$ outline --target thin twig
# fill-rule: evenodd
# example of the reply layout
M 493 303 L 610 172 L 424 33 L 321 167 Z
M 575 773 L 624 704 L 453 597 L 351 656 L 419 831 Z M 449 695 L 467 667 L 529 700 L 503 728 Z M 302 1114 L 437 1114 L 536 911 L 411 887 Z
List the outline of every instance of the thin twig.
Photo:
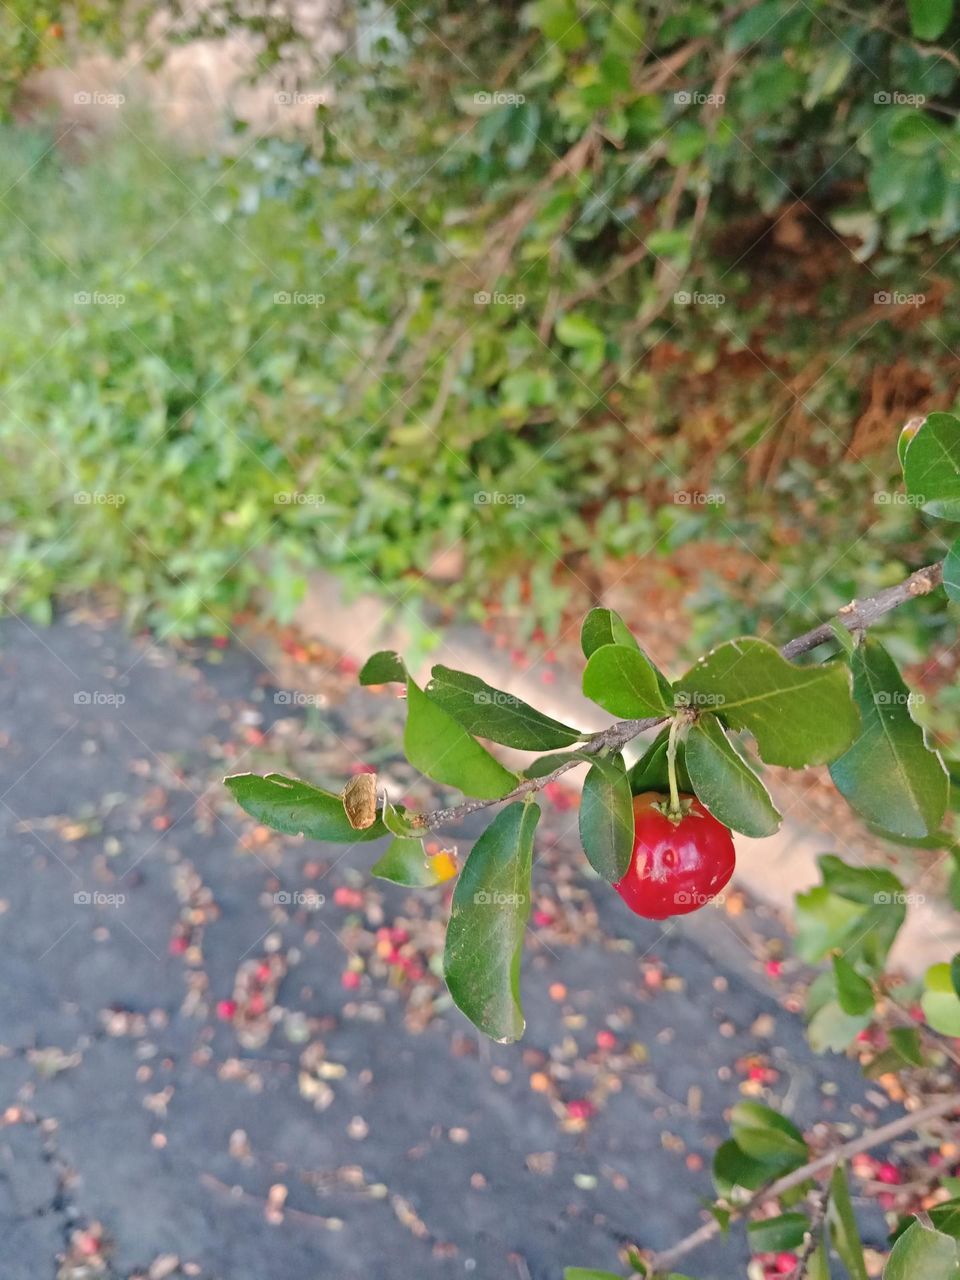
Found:
M 858 1137 L 831 1150 L 760 1189 L 743 1204 L 732 1208 L 731 1218 L 742 1218 L 768 1200 L 779 1198 L 817 1174 L 859 1154 L 884 1144 L 930 1121 L 960 1110 L 960 1092 L 942 1097 L 916 1112 L 910 1112 L 883 1126 L 865 1131 Z M 651 1261 L 651 1269 L 654 1275 L 660 1272 L 669 1272 L 678 1260 L 709 1242 L 720 1230 L 720 1222 L 713 1218 L 669 1249 L 656 1255 Z
M 597 733 L 585 736 L 585 741 L 553 771 L 543 777 L 526 779 L 508 794 L 497 799 L 472 799 L 455 806 L 407 816 L 408 820 L 419 829 L 430 830 L 455 823 L 477 810 L 515 800 L 537 792 L 583 762 L 583 758 L 605 750 L 618 751 L 638 735 L 665 722 L 668 716 L 620 721 Z M 896 607 L 933 590 L 942 580 L 942 564 L 933 564 L 916 571 L 901 583 L 881 591 L 872 597 L 852 601 L 838 612 L 837 620 L 851 631 L 860 631 L 870 626 Z M 792 659 L 836 637 L 832 623 L 825 623 L 789 641 L 779 650 L 785 658 Z

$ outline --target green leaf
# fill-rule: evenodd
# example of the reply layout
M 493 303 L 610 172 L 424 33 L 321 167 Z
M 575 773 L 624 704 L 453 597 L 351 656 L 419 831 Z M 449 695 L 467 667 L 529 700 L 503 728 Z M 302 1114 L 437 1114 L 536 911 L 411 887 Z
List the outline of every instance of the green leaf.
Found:
M 951 965 L 947 963 L 932 965 L 927 971 L 924 978 L 925 990 L 921 997 L 921 1006 L 928 1023 L 934 1030 L 951 1037 L 960 1037 L 960 997 L 954 987 Z
M 399 837 L 393 840 L 383 855 L 371 869 L 372 874 L 379 878 L 410 887 L 430 887 L 442 882 L 441 877 L 437 876 L 431 865 L 433 860 L 427 857 L 424 851 L 422 840 Z
M 949 1236 L 924 1226 L 916 1220 L 896 1242 L 886 1264 L 883 1274 L 883 1280 L 960 1280 L 960 1253 L 957 1242 Z
M 584 735 L 537 710 L 516 696 L 496 689 L 478 677 L 439 665 L 432 668 L 432 678 L 426 689 L 427 696 L 473 734 L 519 750 L 546 751 L 569 746 L 581 740 Z
M 632 793 L 636 795 L 646 791 L 666 792 L 668 788 L 667 752 L 669 739 L 669 725 L 661 730 L 649 748 L 633 767 L 630 773 L 630 784 Z M 692 793 L 693 787 L 685 764 L 685 744 L 682 740 L 677 743 L 676 763 L 678 788 L 681 792 Z
M 960 520 L 960 421 L 954 415 L 940 412 L 930 414 L 910 444 L 904 459 L 904 478 L 907 491 L 912 499 L 933 515 L 952 520 Z
M 595 761 L 584 782 L 579 812 L 579 832 L 585 853 L 592 867 L 605 880 L 613 884 L 622 879 L 630 864 L 635 834 L 633 799 L 622 755 Z
M 746 729 L 754 735 L 760 756 L 767 762 L 797 768 L 828 762 L 852 744 L 858 728 L 858 714 L 850 692 L 850 672 L 843 663 L 835 662 L 802 668 L 785 660 L 774 646 L 762 640 L 748 637 L 721 644 L 699 660 L 675 687 L 691 706 L 716 712 L 734 729 Z
M 616 644 L 639 649 L 639 644 L 620 616 L 614 610 L 598 607 L 589 611 L 583 621 L 581 631 L 581 646 L 584 656 L 589 659 L 596 650 L 605 645 Z
M 856 812 L 873 824 L 902 837 L 926 837 L 939 829 L 949 798 L 949 778 L 940 756 L 926 745 L 924 731 L 910 713 L 910 693 L 891 657 L 880 642 L 868 637 L 855 649 L 851 661 L 854 683 L 854 696 L 860 713 L 861 733 L 850 749 L 829 766 L 834 783 Z
M 612 714 L 622 718 L 643 718 L 668 715 L 673 708 L 667 697 L 662 678 L 648 658 L 638 649 L 619 644 L 607 644 L 594 651 L 587 662 L 583 677 L 583 691 L 586 696 Z
M 943 585 L 949 599 L 955 602 L 960 602 L 960 537 L 952 545 L 943 563 Z
M 862 909 L 856 904 L 830 891 L 826 886 L 821 885 L 796 895 L 796 950 L 799 957 L 807 963 L 815 963 L 825 957 L 830 950 L 841 945 L 851 930 L 862 918 Z
M 459 1008 L 483 1033 L 502 1043 L 514 1041 L 522 1035 L 524 1024 L 519 992 L 520 965 L 525 927 L 529 915 L 533 838 L 540 812 L 536 805 L 517 801 L 503 809 L 475 843 L 455 887 L 444 955 L 444 974 L 451 996 Z
M 810 1226 L 809 1220 L 804 1213 L 792 1212 L 748 1223 L 747 1231 L 751 1253 L 775 1252 L 793 1250 L 802 1245 L 806 1233 Z
M 573 348 L 583 348 L 604 345 L 605 339 L 603 333 L 586 317 L 582 313 L 572 312 L 561 317 L 557 322 L 555 328 L 557 336 L 564 345 Z
M 851 1201 L 844 1164 L 837 1164 L 831 1178 L 828 1218 L 832 1231 L 832 1245 L 849 1273 L 851 1280 L 868 1280 L 863 1255 L 863 1248 Z
M 837 1000 L 830 1000 L 817 1010 L 807 1026 L 807 1037 L 811 1047 L 817 1054 L 845 1052 L 856 1037 L 871 1021 L 870 1015 L 852 1015 L 845 1012 Z
M 838 955 L 833 957 L 833 963 L 839 1003 L 845 1014 L 856 1016 L 862 1015 L 873 1010 L 875 1006 L 875 997 L 869 982 L 859 974 L 847 960 Z
M 785 1157 L 798 1158 L 802 1161 L 807 1158 L 807 1145 L 800 1130 L 784 1116 L 763 1104 L 751 1102 L 739 1102 L 733 1108 L 731 1118 L 731 1129 L 734 1140 L 745 1153 L 761 1161 L 779 1161 Z
M 714 716 L 704 715 L 690 727 L 685 744 L 685 761 L 694 792 L 711 814 L 725 825 L 748 836 L 761 837 L 772 835 L 780 826 L 781 818 L 762 782 L 737 751 Z
M 403 682 L 408 679 L 404 662 L 396 652 L 386 650 L 377 652 L 369 658 L 361 669 L 358 677 L 359 683 L 363 686 L 387 684 L 393 682 Z
M 804 1280 L 831 1280 L 828 1249 L 822 1234 L 819 1242 L 807 1265 L 807 1272 Z
M 368 829 L 356 830 L 351 826 L 344 809 L 341 796 L 312 786 L 302 781 L 277 774 L 266 775 L 238 774 L 225 778 L 225 784 L 243 809 L 257 820 L 278 831 L 330 842 L 352 844 L 381 838 L 389 833 L 379 817 Z
M 953 987 L 956 994 L 960 997 L 960 951 L 952 957 L 950 964 L 950 974 Z
M 923 41 L 933 41 L 939 39 L 950 24 L 953 12 L 953 0 L 908 0 L 911 31 L 914 37 Z
M 918 1030 L 912 1027 L 899 1027 L 890 1029 L 888 1034 L 891 1045 L 899 1057 L 912 1066 L 923 1066 L 925 1061 Z
M 477 742 L 449 713 L 426 696 L 413 680 L 407 679 L 407 718 L 404 735 L 404 748 L 407 759 L 417 769 L 434 780 L 458 789 L 468 796 L 485 799 L 499 799 L 516 786 L 518 779 Z
M 956 1239 L 960 1238 L 960 1198 L 954 1198 L 950 1200 L 931 1207 L 928 1211 L 929 1216 L 935 1228 L 947 1235 Z M 944 1179 L 941 1184 L 945 1186 L 948 1180 Z
M 805 1157 L 784 1154 L 776 1160 L 760 1160 L 746 1154 L 733 1139 L 721 1143 L 715 1154 L 712 1171 L 714 1184 L 718 1195 L 729 1198 L 736 1187 L 751 1191 L 757 1190 L 775 1177 L 797 1167 L 804 1162 Z

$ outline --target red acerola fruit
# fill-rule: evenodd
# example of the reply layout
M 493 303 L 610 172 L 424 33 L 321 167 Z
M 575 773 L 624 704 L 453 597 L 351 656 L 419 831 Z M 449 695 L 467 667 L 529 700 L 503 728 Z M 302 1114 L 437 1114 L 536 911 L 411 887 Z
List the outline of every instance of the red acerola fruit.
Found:
M 633 853 L 627 872 L 614 887 L 632 911 L 645 918 L 662 919 L 695 911 L 716 896 L 729 881 L 735 866 L 735 852 L 731 831 L 715 818 L 693 797 L 682 797 L 683 816 L 675 822 L 662 811 L 667 798 L 647 791 L 634 798 L 635 836 Z

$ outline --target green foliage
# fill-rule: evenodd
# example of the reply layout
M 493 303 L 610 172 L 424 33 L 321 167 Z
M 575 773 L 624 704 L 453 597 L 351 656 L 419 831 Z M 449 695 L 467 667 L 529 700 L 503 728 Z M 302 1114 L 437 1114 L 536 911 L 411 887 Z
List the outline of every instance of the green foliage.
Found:
M 431 699 L 408 676 L 407 683 L 407 721 L 404 736 L 404 751 L 409 761 L 426 776 L 479 798 L 496 799 L 510 792 L 518 781 L 517 776 L 506 769 L 488 752 L 446 711 Z
M 785 660 L 774 646 L 763 640 L 748 637 L 722 644 L 703 657 L 677 684 L 678 697 L 685 705 L 716 710 L 731 728 L 748 730 L 755 736 L 760 756 L 768 763 L 798 768 L 831 760 L 851 743 L 857 731 L 859 718 L 850 693 L 850 674 L 842 664 L 834 663 L 803 669 Z
M 572 745 L 583 738 L 584 734 L 561 723 L 539 711 L 517 697 L 494 688 L 478 677 L 442 666 L 435 666 L 432 671 L 432 678 L 426 689 L 427 696 L 445 710 L 471 734 L 517 749 L 531 751 L 547 751 Z
M 628 870 L 634 843 L 634 825 L 633 800 L 629 781 L 622 755 L 617 754 L 611 757 L 597 760 L 589 770 L 584 781 L 579 812 L 579 833 L 586 857 L 597 873 L 608 882 L 617 883 Z
M 239 805 L 258 821 L 287 834 L 304 835 L 312 839 L 337 843 L 352 843 L 383 838 L 389 831 L 379 819 L 362 831 L 354 829 L 347 818 L 341 797 L 298 780 L 274 773 L 263 777 L 251 774 L 240 774 L 227 777 L 224 782 Z
M 868 1280 L 863 1254 L 863 1246 L 853 1209 L 845 1167 L 839 1163 L 831 1175 L 828 1216 L 832 1232 L 832 1243 L 848 1272 L 851 1280 Z
M 779 829 L 781 818 L 762 782 L 738 752 L 714 715 L 703 715 L 689 730 L 685 744 L 685 760 L 693 791 L 712 815 L 732 829 L 754 837 L 768 837 Z
M 530 909 L 530 881 L 534 832 L 541 812 L 536 805 L 516 801 L 501 811 L 473 847 L 455 888 L 444 956 L 444 975 L 454 1002 L 483 1033 L 500 1042 L 510 1042 L 522 1036 L 524 1021 L 520 1002 L 519 979 L 524 932 Z
M 672 708 L 668 685 L 649 659 L 636 647 L 615 643 L 602 645 L 590 654 L 583 676 L 583 691 L 586 696 L 612 714 L 624 718 L 643 718 L 665 716 Z
M 920 1276 L 925 1280 L 960 1280 L 960 1249 L 956 1240 L 950 1236 L 924 1226 L 920 1221 L 915 1221 L 895 1244 L 884 1271 L 883 1280 L 915 1280 Z
M 911 696 L 892 659 L 880 643 L 868 637 L 855 649 L 851 661 L 854 679 L 854 693 L 861 719 L 860 734 L 853 746 L 830 766 L 831 778 L 853 807 L 878 828 L 903 837 L 927 837 L 940 829 L 949 796 L 949 777 L 938 754 L 927 747 L 923 730 L 910 716 Z
M 382 856 L 370 870 L 373 875 L 392 882 L 412 887 L 429 887 L 442 882 L 430 859 L 425 854 L 422 841 L 416 838 L 395 837 Z

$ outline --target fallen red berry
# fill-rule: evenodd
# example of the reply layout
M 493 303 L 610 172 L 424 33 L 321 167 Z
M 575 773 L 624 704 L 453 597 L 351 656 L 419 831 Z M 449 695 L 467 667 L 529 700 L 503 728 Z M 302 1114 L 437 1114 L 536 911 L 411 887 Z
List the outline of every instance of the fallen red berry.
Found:
M 352 990 L 359 988 L 361 981 L 360 974 L 351 970 L 347 970 L 341 976 L 341 984 L 345 989 Z
M 235 1001 L 231 999 L 223 999 L 218 1002 L 216 1008 L 217 1017 L 222 1020 L 227 1021 L 232 1020 L 236 1013 L 237 1005 Z
M 729 881 L 735 867 L 735 851 L 730 830 L 716 819 L 693 797 L 683 797 L 684 815 L 676 822 L 659 808 L 667 803 L 665 797 L 647 791 L 634 798 L 635 838 L 633 854 L 627 872 L 614 887 L 631 910 L 645 918 L 662 919 L 695 911 L 716 896 Z

